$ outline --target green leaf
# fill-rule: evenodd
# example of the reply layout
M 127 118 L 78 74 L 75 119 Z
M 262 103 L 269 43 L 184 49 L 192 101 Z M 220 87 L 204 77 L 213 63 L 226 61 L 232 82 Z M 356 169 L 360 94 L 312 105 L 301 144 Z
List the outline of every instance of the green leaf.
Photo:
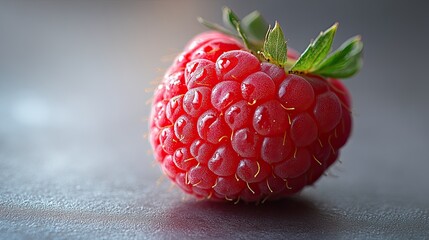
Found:
M 213 23 L 209 22 L 204 19 L 200 17 L 197 18 L 197 19 L 200 23 L 208 28 L 216 31 L 221 32 L 227 35 L 238 37 L 239 36 L 235 33 L 233 33 L 228 29 L 226 29 L 226 28 L 215 23 Z
M 328 54 L 330 50 L 338 25 L 336 22 L 334 25 L 325 31 L 320 33 L 318 37 L 312 42 L 309 45 L 297 61 L 291 68 L 292 71 L 301 71 L 308 72 L 310 71 L 321 62 L 323 61 Z
M 241 27 L 240 23 L 240 19 L 237 16 L 230 8 L 224 6 L 223 11 L 223 16 L 224 24 L 229 26 L 233 26 L 236 31 L 237 31 L 238 35 L 242 40 L 246 48 L 254 52 L 258 50 L 256 46 L 251 43 L 248 39 L 246 34 Z
M 341 78 L 345 78 L 349 77 L 353 75 L 358 71 L 359 71 L 362 65 L 362 56 L 363 44 L 359 35 L 348 40 L 341 45 L 339 49 L 334 52 L 314 69 L 313 73 L 327 77 Z
M 287 47 L 283 32 L 278 22 L 276 22 L 274 28 L 267 31 L 266 40 L 265 40 L 262 53 L 267 60 L 282 67 L 286 64 L 287 60 Z
M 237 26 L 240 22 L 240 20 L 238 17 L 230 8 L 226 7 L 224 7 L 223 10 L 223 21 L 225 26 L 230 28 L 234 30 L 238 29 L 237 28 Z
M 261 44 L 261 48 L 265 39 L 266 34 L 269 28 L 269 25 L 258 11 L 253 11 L 242 19 L 240 23 L 242 29 L 246 34 L 253 43 Z

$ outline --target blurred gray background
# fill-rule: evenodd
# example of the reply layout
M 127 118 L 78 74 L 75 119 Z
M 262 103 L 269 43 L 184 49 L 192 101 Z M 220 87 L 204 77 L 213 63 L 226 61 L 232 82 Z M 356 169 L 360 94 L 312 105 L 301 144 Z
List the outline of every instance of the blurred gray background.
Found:
M 427 150 L 429 145 L 428 80 L 426 69 L 428 62 L 429 15 L 424 1 L 237 1 L 0 1 L 0 239 L 40 239 L 145 238 L 166 239 L 207 237 L 212 238 L 356 238 L 360 239 L 389 238 L 427 238 L 429 234 L 429 159 Z M 189 200 L 166 181 L 157 181 L 162 174 L 154 162 L 146 137 L 149 106 L 153 81 L 158 81 L 175 56 L 193 35 L 205 30 L 196 20 L 197 15 L 216 22 L 221 22 L 221 8 L 225 4 L 242 16 L 258 8 L 271 24 L 276 20 L 282 24 L 289 46 L 301 52 L 312 38 L 335 22 L 341 23 L 333 47 L 357 34 L 361 34 L 365 45 L 364 67 L 359 75 L 345 81 L 353 96 L 355 125 L 352 137 L 342 152 L 341 162 L 331 168 L 328 175 L 296 197 L 259 206 L 220 204 Z

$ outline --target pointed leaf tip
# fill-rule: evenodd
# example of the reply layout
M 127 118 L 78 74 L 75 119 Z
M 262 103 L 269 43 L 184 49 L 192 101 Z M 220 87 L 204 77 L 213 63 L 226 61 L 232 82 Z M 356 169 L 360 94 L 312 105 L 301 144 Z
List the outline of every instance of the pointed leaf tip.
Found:
M 234 30 L 237 28 L 237 24 L 239 24 L 240 20 L 236 14 L 229 8 L 225 6 L 224 8 L 223 6 L 223 19 L 224 25 Z
M 316 66 L 323 61 L 330 51 L 335 34 L 338 27 L 338 23 L 335 23 L 329 28 L 323 32 L 321 32 L 315 40 L 311 42 L 307 48 L 300 57 L 297 61 L 292 67 L 291 71 L 300 71 L 309 72 Z
M 317 67 L 313 72 L 320 75 L 327 77 L 342 78 L 347 78 L 352 76 L 358 72 L 362 66 L 362 60 L 363 44 L 361 40 L 361 36 L 356 36 L 351 38 L 345 42 L 334 52 Z
M 262 53 L 267 60 L 282 67 L 286 64 L 287 60 L 287 46 L 282 29 L 276 20 L 274 27 L 275 28 L 269 29 L 271 28 L 268 29 L 266 37 L 263 48 L 263 52 Z

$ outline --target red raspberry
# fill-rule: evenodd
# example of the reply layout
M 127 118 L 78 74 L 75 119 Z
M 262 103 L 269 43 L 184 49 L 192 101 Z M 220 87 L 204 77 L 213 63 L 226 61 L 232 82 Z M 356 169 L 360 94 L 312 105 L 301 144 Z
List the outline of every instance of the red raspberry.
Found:
M 313 74 L 289 74 L 282 68 L 272 63 L 262 62 L 254 55 L 245 50 L 241 43 L 229 36 L 216 32 L 208 32 L 199 35 L 190 42 L 168 70 L 162 82 L 155 92 L 150 121 L 150 140 L 156 160 L 161 164 L 163 172 L 185 192 L 200 198 L 219 200 L 243 200 L 249 202 L 285 197 L 298 192 L 307 185 L 313 184 L 338 157 L 341 147 L 346 143 L 351 131 L 350 96 L 344 85 L 336 79 L 323 77 Z M 288 51 L 288 58 L 297 60 L 296 52 Z

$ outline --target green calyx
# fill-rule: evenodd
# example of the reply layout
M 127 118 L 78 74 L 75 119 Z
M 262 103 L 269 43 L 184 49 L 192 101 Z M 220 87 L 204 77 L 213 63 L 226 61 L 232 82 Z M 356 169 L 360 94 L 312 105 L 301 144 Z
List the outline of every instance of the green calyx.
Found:
M 212 23 L 208 22 L 201 18 L 198 18 L 199 22 L 211 29 L 215 30 L 242 40 L 247 49 L 262 61 L 267 61 L 277 65 L 283 68 L 288 72 L 292 72 L 298 74 L 314 74 L 326 77 L 343 78 L 347 78 L 352 76 L 359 71 L 362 65 L 362 58 L 363 44 L 359 35 L 351 38 L 345 42 L 336 50 L 329 54 L 336 31 L 338 27 L 338 23 L 336 23 L 325 31 L 321 32 L 314 41 L 312 41 L 306 49 L 296 61 L 288 61 L 287 56 L 287 44 L 282 29 L 277 21 L 272 29 L 258 11 L 254 11 L 241 19 L 230 9 L 224 6 L 223 13 L 223 20 L 225 27 Z
M 277 21 L 273 29 L 269 28 L 267 32 L 262 51 L 262 55 L 269 61 L 274 63 L 282 67 L 286 65 L 287 61 L 287 45 L 284 36 L 283 31 Z

